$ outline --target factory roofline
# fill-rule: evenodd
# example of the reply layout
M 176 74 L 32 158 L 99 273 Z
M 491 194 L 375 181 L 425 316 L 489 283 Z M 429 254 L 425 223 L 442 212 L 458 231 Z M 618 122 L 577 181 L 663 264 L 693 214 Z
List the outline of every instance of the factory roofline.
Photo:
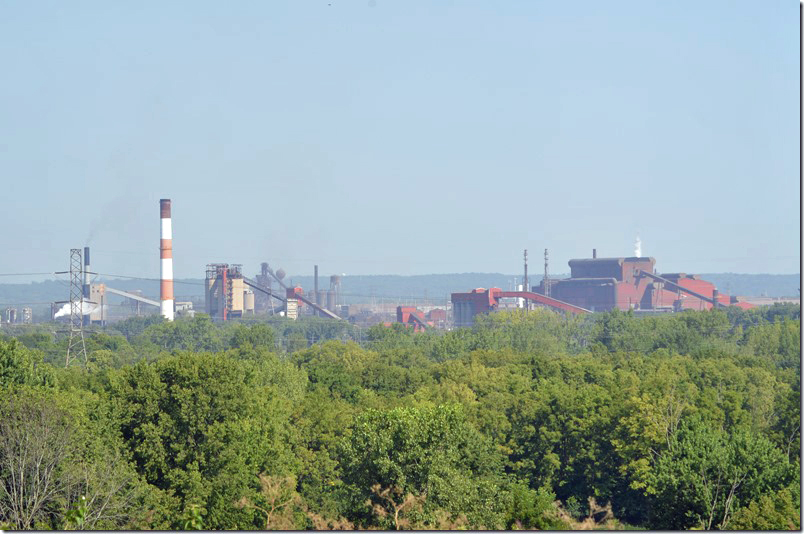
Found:
M 644 257 L 621 257 L 599 258 L 589 258 L 573 259 L 569 260 L 569 264 L 575 263 L 579 263 L 612 262 L 617 262 L 621 264 L 625 262 L 632 262 L 651 261 L 655 263 L 655 258 L 651 257 Z
M 586 277 L 578 278 L 556 279 L 552 280 L 552 282 L 570 283 L 603 282 L 618 282 L 617 278 L 612 276 L 602 276 L 600 277 Z

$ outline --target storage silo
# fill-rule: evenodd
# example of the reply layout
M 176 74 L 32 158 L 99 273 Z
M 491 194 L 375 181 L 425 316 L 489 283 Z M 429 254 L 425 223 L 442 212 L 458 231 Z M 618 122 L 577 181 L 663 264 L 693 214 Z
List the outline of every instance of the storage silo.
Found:
M 255 308 L 255 293 L 251 290 L 248 289 L 244 291 L 244 303 L 243 308 L 244 314 L 248 313 L 253 315 Z

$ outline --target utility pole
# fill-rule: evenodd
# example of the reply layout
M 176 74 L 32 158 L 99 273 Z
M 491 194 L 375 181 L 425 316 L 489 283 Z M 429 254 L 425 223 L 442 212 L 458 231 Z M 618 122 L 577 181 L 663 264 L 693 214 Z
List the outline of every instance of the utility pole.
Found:
M 549 274 L 548 273 L 548 249 L 544 249 L 544 292 L 545 296 L 550 296 Z
M 527 249 L 525 249 L 524 252 L 524 267 L 523 290 L 525 291 L 529 291 L 528 268 L 527 259 L 528 255 L 527 253 Z
M 528 276 L 528 268 L 527 257 L 528 259 L 527 248 L 524 251 L 524 271 L 523 286 L 523 290 L 526 292 L 530 291 Z M 528 311 L 529 307 L 529 300 L 526 298 L 524 303 L 526 312 Z
M 83 298 L 82 275 L 83 270 L 82 265 L 81 249 L 70 249 L 70 264 L 70 336 L 67 350 L 66 361 L 66 366 L 69 367 L 72 355 L 76 357 L 83 355 L 84 362 L 86 365 L 87 357 L 83 331 Z

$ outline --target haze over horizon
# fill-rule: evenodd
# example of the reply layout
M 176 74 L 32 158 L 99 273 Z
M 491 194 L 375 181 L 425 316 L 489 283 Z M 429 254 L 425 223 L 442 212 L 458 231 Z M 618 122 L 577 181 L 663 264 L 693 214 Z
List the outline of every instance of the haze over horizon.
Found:
M 319 2 L 5 2 L 0 5 L 0 52 L 6 83 L 0 85 L 0 165 L 6 201 L 0 219 L 4 261 L 0 273 L 50 272 L 68 269 L 69 248 L 91 246 L 94 271 L 132 276 L 159 277 L 159 198 L 172 198 L 175 278 L 202 278 L 207 262 L 241 263 L 250 275 L 265 261 L 294 275 L 308 275 L 316 262 L 322 274 L 520 273 L 523 249 L 528 248 L 532 272 L 541 273 L 545 247 L 550 251 L 551 272 L 567 272 L 569 258 L 632 256 L 636 235 L 660 272 L 800 274 L 800 52 L 798 3 L 777 1 L 643 2 L 409 2 L 328 0 Z M 2 284 L 45 277 L 39 276 L 0 278 Z

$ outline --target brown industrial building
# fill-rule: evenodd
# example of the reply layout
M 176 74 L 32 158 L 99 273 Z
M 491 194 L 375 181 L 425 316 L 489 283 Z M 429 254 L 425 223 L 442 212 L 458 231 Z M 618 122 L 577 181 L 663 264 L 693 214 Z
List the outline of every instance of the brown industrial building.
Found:
M 685 309 L 701 310 L 733 305 L 751 307 L 726 294 L 720 294 L 712 283 L 701 279 L 698 275 L 689 275 L 685 273 L 665 273 L 660 276 L 655 271 L 655 259 L 638 257 L 594 258 L 569 260 L 571 275 L 568 279 L 548 280 L 549 295 L 555 299 L 593 311 L 624 310 L 655 310 L 678 311 Z M 535 292 L 545 294 L 545 283 L 543 279 Z
M 452 293 L 454 326 L 459 327 L 472 326 L 476 314 L 497 311 L 501 298 L 517 297 L 526 299 L 529 303 L 572 313 L 583 313 L 614 310 L 648 310 L 658 312 L 670 312 L 688 309 L 703 310 L 716 307 L 738 306 L 746 309 L 754 306 L 718 292 L 713 283 L 701 279 L 698 275 L 689 275 L 685 273 L 672 273 L 660 275 L 655 272 L 655 259 L 650 257 L 633 257 L 599 258 L 570 259 L 571 276 L 567 279 L 544 280 L 530 291 L 504 291 L 498 288 L 479 288 L 467 293 Z

